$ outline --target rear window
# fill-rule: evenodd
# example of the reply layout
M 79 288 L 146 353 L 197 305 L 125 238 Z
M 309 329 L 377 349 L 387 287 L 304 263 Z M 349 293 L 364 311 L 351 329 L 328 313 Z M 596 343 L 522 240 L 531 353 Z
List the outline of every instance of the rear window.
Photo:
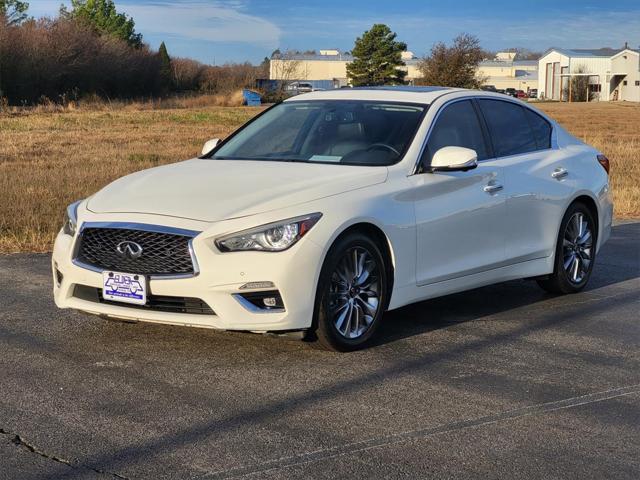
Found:
M 500 157 L 521 154 L 537 150 L 538 149 L 537 142 L 529 122 L 525 114 L 525 109 L 519 105 L 507 101 L 480 99 L 478 102 L 489 129 L 496 157 Z
M 551 136 L 552 128 L 548 121 L 530 109 L 524 107 L 525 114 L 528 120 L 537 144 L 537 148 L 541 150 L 551 148 Z

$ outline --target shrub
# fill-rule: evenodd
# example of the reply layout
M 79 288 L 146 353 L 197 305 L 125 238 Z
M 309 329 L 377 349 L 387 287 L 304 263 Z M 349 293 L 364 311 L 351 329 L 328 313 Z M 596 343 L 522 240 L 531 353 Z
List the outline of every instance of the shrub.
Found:
M 32 104 L 44 97 L 56 102 L 75 100 L 80 96 L 94 93 L 100 96 L 128 98 L 157 95 L 162 87 L 160 71 L 162 66 L 159 57 L 147 47 L 133 48 L 125 41 L 112 36 L 101 35 L 88 27 L 66 18 L 30 20 L 20 25 L 0 24 L 0 96 L 5 96 L 11 104 Z

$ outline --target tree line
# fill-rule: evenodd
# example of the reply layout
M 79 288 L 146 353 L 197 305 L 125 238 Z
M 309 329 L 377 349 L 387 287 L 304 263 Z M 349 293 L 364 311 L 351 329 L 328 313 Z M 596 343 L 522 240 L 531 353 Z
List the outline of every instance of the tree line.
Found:
M 62 103 L 89 95 L 96 95 L 103 98 L 137 98 L 162 96 L 173 92 L 198 91 L 209 93 L 225 92 L 254 85 L 256 78 L 265 75 L 265 66 L 254 66 L 248 63 L 211 66 L 189 59 L 171 58 L 163 42 L 157 52 L 143 42 L 142 35 L 136 32 L 134 20 L 116 10 L 113 0 L 72 0 L 70 9 L 62 7 L 57 18 L 32 19 L 28 17 L 28 3 L 21 0 L 0 0 L 0 97 L 10 104 L 32 104 L 44 101 Z
M 71 0 L 71 8 L 61 7 L 58 17 L 37 19 L 28 18 L 28 3 L 23 0 L 0 0 L 0 98 L 11 104 L 32 104 L 43 100 L 58 102 L 79 99 L 89 94 L 107 98 L 133 98 L 162 96 L 175 92 L 223 93 L 255 85 L 256 79 L 269 77 L 269 58 L 257 66 L 246 63 L 211 66 L 186 58 L 171 58 L 163 42 L 156 52 L 143 42 L 142 35 L 136 32 L 134 20 L 117 10 L 113 0 Z M 356 40 L 351 55 L 355 58 L 346 68 L 352 86 L 405 85 L 406 72 L 402 54 L 408 48 L 386 24 L 376 24 Z M 467 88 L 479 88 L 484 80 L 476 75 L 478 62 L 493 55 L 481 48 L 478 38 L 468 34 L 459 34 L 450 45 L 436 43 L 428 54 L 420 60 L 418 67 L 422 74 L 418 84 Z M 285 58 L 277 49 L 271 58 Z M 519 51 L 521 55 L 536 55 L 531 52 Z M 315 50 L 297 53 L 314 54 Z

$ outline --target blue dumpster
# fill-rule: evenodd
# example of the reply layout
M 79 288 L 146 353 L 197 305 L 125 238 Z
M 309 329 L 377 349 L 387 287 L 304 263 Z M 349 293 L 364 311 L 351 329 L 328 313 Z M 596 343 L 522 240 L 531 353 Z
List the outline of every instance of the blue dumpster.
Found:
M 243 92 L 244 103 L 245 105 L 250 106 L 260 106 L 261 104 L 261 98 L 259 93 L 247 89 L 243 89 L 242 94 Z

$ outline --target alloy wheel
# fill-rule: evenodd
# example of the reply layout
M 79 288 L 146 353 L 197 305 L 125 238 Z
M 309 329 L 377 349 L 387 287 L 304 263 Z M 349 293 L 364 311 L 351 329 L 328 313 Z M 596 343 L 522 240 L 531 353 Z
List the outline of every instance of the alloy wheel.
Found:
M 329 288 L 328 311 L 334 326 L 340 335 L 348 339 L 357 339 L 367 332 L 373 323 L 380 305 L 380 289 L 379 266 L 371 253 L 365 248 L 358 246 L 347 250 L 338 262 L 336 267 L 331 276 Z
M 563 241 L 563 266 L 568 279 L 572 284 L 580 284 L 588 274 L 592 259 L 593 237 L 590 224 L 588 220 L 582 212 L 575 212 L 566 225 Z

